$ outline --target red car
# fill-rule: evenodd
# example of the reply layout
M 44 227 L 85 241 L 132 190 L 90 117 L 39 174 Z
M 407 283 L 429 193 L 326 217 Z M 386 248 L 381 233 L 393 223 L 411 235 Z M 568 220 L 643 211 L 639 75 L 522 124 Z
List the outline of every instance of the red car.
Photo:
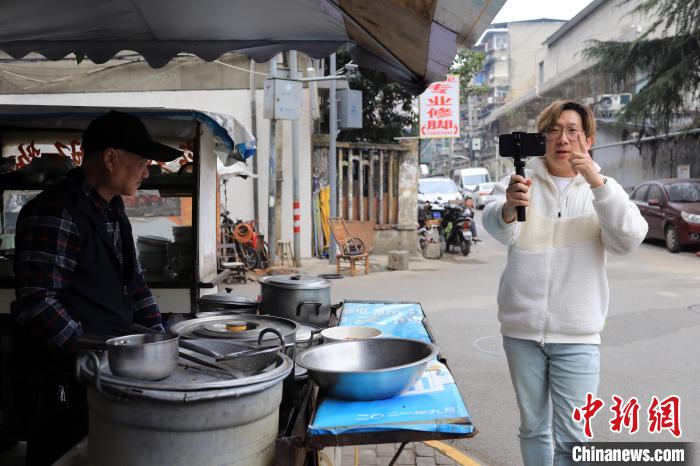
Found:
M 647 238 L 664 240 L 669 251 L 677 252 L 686 246 L 700 246 L 700 178 L 684 179 L 674 178 L 649 181 L 641 184 L 631 193 L 630 198 L 638 207 L 649 226 Z

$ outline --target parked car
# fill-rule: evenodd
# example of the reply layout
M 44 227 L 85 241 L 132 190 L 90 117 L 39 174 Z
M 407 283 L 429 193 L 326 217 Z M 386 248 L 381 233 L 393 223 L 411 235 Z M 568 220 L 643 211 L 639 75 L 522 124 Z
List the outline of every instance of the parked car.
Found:
M 483 209 L 486 204 L 497 199 L 491 195 L 492 192 L 496 183 L 494 182 L 482 182 L 484 183 L 477 184 L 471 195 L 474 201 L 475 205 L 478 209 Z
M 649 226 L 647 238 L 664 240 L 669 251 L 678 252 L 685 246 L 700 246 L 700 178 L 688 179 L 673 178 L 649 181 L 641 184 L 632 191 L 630 198 L 638 207 Z
M 418 202 L 421 204 L 428 202 L 432 204 L 445 204 L 451 201 L 463 201 L 463 197 L 456 185 L 450 178 L 444 177 L 432 177 L 428 178 L 419 178 L 418 185 Z
M 479 184 L 492 181 L 489 173 L 487 169 L 482 167 L 473 167 L 469 168 L 456 169 L 453 173 L 453 180 L 457 186 L 464 195 L 470 194 L 475 188 Z

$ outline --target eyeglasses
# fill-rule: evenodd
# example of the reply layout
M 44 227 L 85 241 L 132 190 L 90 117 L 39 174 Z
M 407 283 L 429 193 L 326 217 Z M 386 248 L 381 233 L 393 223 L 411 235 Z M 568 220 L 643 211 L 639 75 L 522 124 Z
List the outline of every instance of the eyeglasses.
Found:
M 554 141 L 560 139 L 562 134 L 563 129 L 560 127 L 550 127 L 545 130 L 546 137 L 550 141 Z M 569 128 L 564 130 L 568 140 L 573 141 L 577 140 L 579 136 L 580 131 L 576 128 Z

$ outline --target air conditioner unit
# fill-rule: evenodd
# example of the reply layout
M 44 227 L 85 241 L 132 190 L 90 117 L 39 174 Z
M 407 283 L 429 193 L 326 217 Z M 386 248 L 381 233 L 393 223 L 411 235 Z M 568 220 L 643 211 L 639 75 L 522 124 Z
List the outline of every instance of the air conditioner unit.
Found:
M 591 97 L 587 97 L 582 99 L 582 103 L 588 106 L 592 106 L 595 102 L 595 98 Z
M 604 94 L 596 96 L 596 103 L 598 107 L 602 110 L 619 111 L 623 108 L 630 102 L 632 98 L 632 94 L 628 93 L 624 93 L 620 94 Z
M 629 93 L 624 93 L 622 94 L 616 94 L 612 96 L 612 104 L 611 109 L 617 111 L 621 110 L 623 108 L 631 101 L 632 95 Z
M 612 110 L 613 100 L 613 94 L 603 94 L 597 96 L 595 100 L 596 100 L 596 104 L 599 109 L 604 110 Z

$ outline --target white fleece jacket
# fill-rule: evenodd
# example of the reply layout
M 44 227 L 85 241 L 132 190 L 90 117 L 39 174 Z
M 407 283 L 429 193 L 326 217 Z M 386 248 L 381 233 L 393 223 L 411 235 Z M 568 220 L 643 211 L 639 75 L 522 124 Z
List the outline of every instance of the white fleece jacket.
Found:
M 532 179 L 526 222 L 506 224 L 501 217 L 505 200 L 487 204 L 482 217 L 485 229 L 500 242 L 509 246 L 507 264 L 501 277 L 497 299 L 502 333 L 507 336 L 547 343 L 586 343 L 599 344 L 608 309 L 609 291 L 605 268 L 607 251 L 618 254 L 625 254 L 635 250 L 645 237 L 648 226 L 637 208 L 620 185 L 608 176 L 605 185 L 592 189 L 581 175 L 577 175 L 561 195 L 545 166 L 544 157 L 529 160 L 526 166 L 526 177 Z M 507 180 L 495 187 L 496 193 L 506 194 Z

